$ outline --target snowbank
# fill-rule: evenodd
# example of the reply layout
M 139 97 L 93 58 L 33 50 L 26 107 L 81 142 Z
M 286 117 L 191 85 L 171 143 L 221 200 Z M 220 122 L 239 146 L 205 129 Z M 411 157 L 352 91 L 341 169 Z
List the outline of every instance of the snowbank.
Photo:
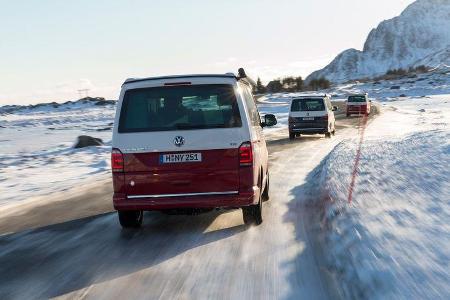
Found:
M 318 198 L 330 200 L 323 204 L 323 244 L 330 269 L 343 287 L 347 297 L 371 299 L 450 299 L 450 251 L 450 169 L 450 132 L 448 128 L 415 132 L 405 137 L 384 137 L 380 139 L 370 139 L 363 144 L 360 162 L 352 202 L 348 203 L 348 193 L 357 143 L 348 140 L 341 143 L 328 155 L 318 179 L 321 183 L 323 196 Z

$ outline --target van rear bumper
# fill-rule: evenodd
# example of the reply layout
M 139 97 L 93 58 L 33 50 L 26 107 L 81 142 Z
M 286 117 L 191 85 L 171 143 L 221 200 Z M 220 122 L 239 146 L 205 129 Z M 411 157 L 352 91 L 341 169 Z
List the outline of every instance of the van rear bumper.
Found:
M 291 123 L 289 125 L 289 130 L 291 133 L 310 134 L 323 134 L 328 132 L 327 123 L 325 124 L 324 125 L 322 121 L 321 123 L 317 124 L 311 124 Z
M 308 134 L 323 134 L 328 132 L 328 129 L 326 128 L 293 128 L 289 131 L 293 133 Z
M 322 134 L 328 132 L 328 121 L 326 120 L 316 120 L 312 121 L 292 122 L 289 122 L 289 130 L 291 133 L 310 134 Z
M 245 193 L 216 195 L 203 195 L 181 196 L 157 197 L 150 195 L 134 196 L 128 196 L 124 194 L 115 193 L 113 196 L 113 205 L 116 210 L 158 210 L 182 208 L 234 208 L 252 205 L 258 202 L 259 189 L 254 193 Z

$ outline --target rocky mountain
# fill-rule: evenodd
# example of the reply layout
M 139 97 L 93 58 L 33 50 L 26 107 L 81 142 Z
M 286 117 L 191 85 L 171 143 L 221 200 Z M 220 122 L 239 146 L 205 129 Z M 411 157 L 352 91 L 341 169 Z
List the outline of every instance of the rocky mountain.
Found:
M 382 22 L 370 32 L 364 45 L 363 50 L 349 49 L 341 53 L 326 67 L 313 73 L 307 77 L 307 81 L 317 78 L 324 77 L 334 82 L 342 82 L 348 80 L 375 76 L 385 74 L 389 69 L 406 68 L 422 65 L 433 67 L 441 65 L 450 65 L 450 0 L 417 0 L 406 8 L 399 16 Z

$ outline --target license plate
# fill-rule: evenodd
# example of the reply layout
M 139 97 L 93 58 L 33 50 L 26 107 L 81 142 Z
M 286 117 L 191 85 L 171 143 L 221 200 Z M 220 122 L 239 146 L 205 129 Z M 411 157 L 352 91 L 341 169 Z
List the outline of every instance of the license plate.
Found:
M 177 153 L 175 154 L 161 154 L 160 157 L 160 163 L 174 163 L 193 162 L 201 162 L 202 158 L 201 153 Z
M 304 118 L 303 119 L 303 120 L 308 121 L 313 121 L 314 119 L 314 117 L 306 117 Z

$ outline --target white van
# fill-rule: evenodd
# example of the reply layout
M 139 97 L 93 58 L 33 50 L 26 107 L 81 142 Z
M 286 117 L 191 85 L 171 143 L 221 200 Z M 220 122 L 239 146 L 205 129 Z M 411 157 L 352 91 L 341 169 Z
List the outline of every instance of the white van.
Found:
M 333 112 L 337 110 L 337 106 L 332 106 L 329 95 L 325 95 L 323 96 L 305 96 L 293 98 L 291 102 L 288 121 L 289 123 L 289 139 L 293 139 L 301 134 L 325 134 L 326 137 L 331 137 L 331 134 L 335 135 L 335 117 Z
M 170 76 L 127 80 L 123 85 L 118 103 L 113 132 L 111 163 L 112 167 L 114 192 L 113 203 L 123 227 L 136 227 L 142 225 L 143 211 L 152 210 L 167 211 L 188 209 L 205 210 L 216 208 L 242 208 L 244 223 L 262 223 L 262 199 L 268 199 L 269 183 L 268 155 L 262 127 L 276 125 L 275 115 L 265 115 L 262 122 L 251 91 L 251 85 L 242 68 L 238 76 L 227 74 Z

